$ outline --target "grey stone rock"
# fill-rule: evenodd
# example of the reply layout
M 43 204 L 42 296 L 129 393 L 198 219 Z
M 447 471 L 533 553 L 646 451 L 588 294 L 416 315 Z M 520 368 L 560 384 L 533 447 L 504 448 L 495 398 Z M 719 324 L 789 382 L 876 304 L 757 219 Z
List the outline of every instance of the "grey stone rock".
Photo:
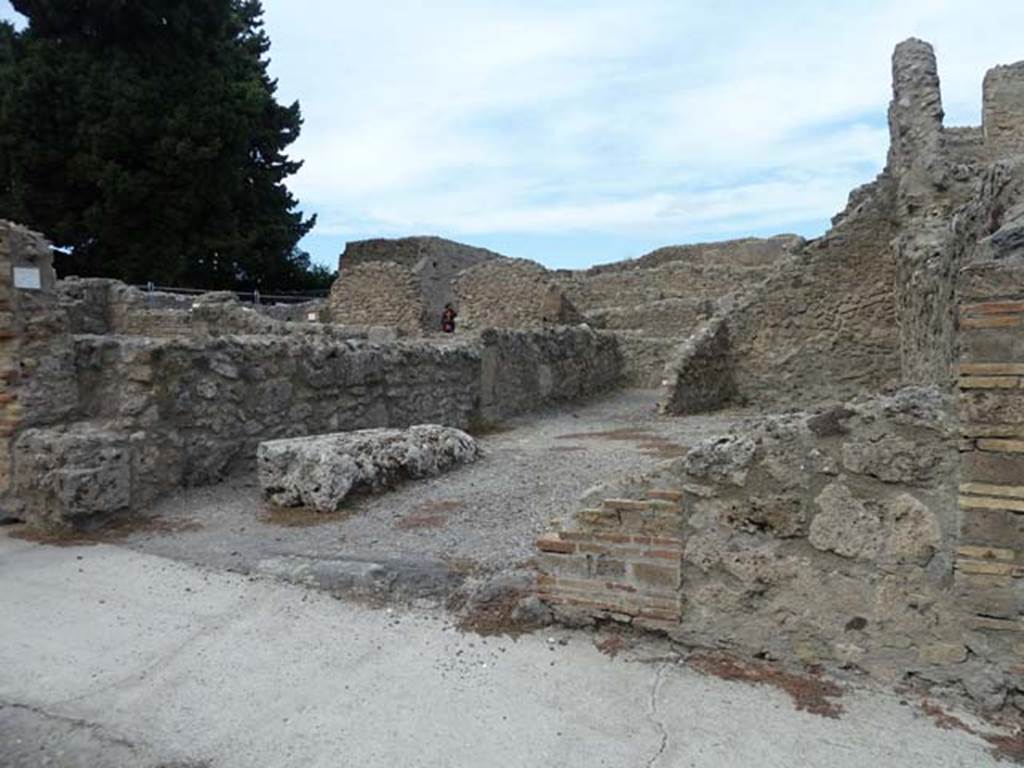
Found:
M 763 497 L 751 497 L 748 518 L 752 524 L 769 532 L 778 538 L 795 538 L 806 534 L 809 515 L 803 499 L 794 495 L 775 495 Z
M 926 565 L 938 550 L 941 544 L 942 537 L 939 523 L 935 515 L 927 506 L 910 494 L 904 492 L 886 504 L 885 511 L 886 518 L 891 521 L 892 528 L 885 545 L 883 560 L 890 563 Z
M 692 477 L 720 482 L 724 481 L 740 487 L 745 485 L 749 467 L 753 461 L 757 448 L 756 443 L 748 437 L 740 435 L 733 435 L 704 441 L 691 450 L 684 458 L 684 470 Z
M 98 514 L 119 512 L 130 508 L 132 499 L 132 454 L 127 436 L 84 423 L 67 428 L 26 430 L 15 443 L 16 490 L 31 518 L 54 525 L 79 524 L 86 518 Z
M 264 495 L 270 502 L 283 506 L 307 506 L 319 511 L 336 511 L 348 495 L 355 491 L 379 492 L 403 480 L 434 476 L 457 465 L 474 461 L 481 453 L 472 437 L 457 429 L 435 425 L 418 425 L 405 430 L 375 429 L 265 442 L 258 448 L 258 472 Z
M 878 553 L 882 544 L 884 531 L 881 516 L 853 495 L 847 486 L 839 482 L 833 482 L 824 488 L 814 501 L 821 511 L 811 522 L 808 539 L 813 546 L 820 550 L 833 552 L 843 557 L 859 559 L 873 559 Z
M 887 435 L 878 440 L 852 441 L 842 446 L 842 465 L 852 473 L 872 476 L 889 483 L 915 484 L 929 481 L 933 478 L 940 462 L 934 445 L 917 443 L 894 435 Z
M 553 622 L 554 615 L 550 608 L 537 597 L 532 595 L 523 599 L 516 605 L 511 614 L 511 619 L 515 624 L 535 627 L 545 626 Z
M 351 594 L 408 601 L 426 600 L 441 604 L 462 584 L 465 578 L 442 561 L 428 558 L 404 559 L 388 559 L 355 556 L 334 558 L 291 556 L 262 559 L 255 567 L 258 572 L 289 582 L 338 594 Z

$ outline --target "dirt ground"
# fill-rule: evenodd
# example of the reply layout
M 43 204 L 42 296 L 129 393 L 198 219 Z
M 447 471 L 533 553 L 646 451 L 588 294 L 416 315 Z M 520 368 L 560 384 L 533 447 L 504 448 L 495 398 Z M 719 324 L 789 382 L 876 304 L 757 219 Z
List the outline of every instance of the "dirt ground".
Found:
M 477 437 L 486 455 L 474 464 L 430 480 L 409 483 L 382 495 L 358 497 L 341 513 L 324 515 L 302 510 L 274 509 L 262 501 L 255 473 L 238 476 L 214 487 L 184 489 L 156 505 L 149 513 L 158 523 L 154 529 L 131 532 L 119 543 L 143 552 L 197 564 L 241 572 L 266 572 L 294 581 L 341 587 L 368 580 L 401 582 L 415 596 L 440 596 L 452 587 L 452 574 L 513 571 L 533 557 L 535 536 L 550 528 L 553 519 L 574 512 L 584 491 L 601 481 L 644 470 L 679 455 L 700 440 L 726 430 L 741 414 L 728 412 L 682 419 L 661 417 L 656 411 L 656 392 L 637 390 L 619 393 L 591 403 L 516 419 Z

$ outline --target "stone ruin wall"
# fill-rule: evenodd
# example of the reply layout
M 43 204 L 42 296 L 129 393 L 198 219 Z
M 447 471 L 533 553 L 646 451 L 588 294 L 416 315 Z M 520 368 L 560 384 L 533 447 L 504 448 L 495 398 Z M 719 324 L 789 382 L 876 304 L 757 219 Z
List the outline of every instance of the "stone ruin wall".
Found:
M 487 328 L 520 328 L 585 322 L 593 327 L 614 332 L 619 338 L 625 366 L 627 385 L 652 388 L 662 385 L 665 366 L 679 342 L 700 328 L 716 312 L 723 295 L 744 291 L 764 280 L 774 268 L 805 241 L 791 234 L 765 239 L 757 238 L 663 248 L 634 260 L 595 267 L 585 271 L 549 270 L 531 261 L 507 257 L 438 238 L 382 239 L 349 243 L 342 257 L 328 315 L 336 322 L 400 325 L 405 333 L 416 333 L 413 307 L 421 308 L 420 330 L 430 335 L 438 330 L 441 308 L 450 301 L 459 311 L 459 330 L 475 332 Z
M 730 294 L 741 294 L 762 282 L 805 241 L 790 234 L 764 239 L 752 238 L 694 245 L 665 247 L 639 258 L 578 271 L 559 270 L 552 273 L 587 322 L 596 327 L 616 332 L 624 355 L 630 385 L 648 388 L 660 387 L 664 382 L 666 364 L 671 361 L 679 345 L 711 318 Z
M 270 304 L 250 305 L 241 303 L 233 292 L 217 292 L 198 295 L 182 295 L 137 289 L 113 279 L 69 277 L 56 283 L 58 300 L 67 315 L 71 334 L 99 334 L 145 336 L 160 338 L 186 337 L 198 334 L 212 335 L 305 333 L 320 326 L 312 325 L 323 322 L 323 300 L 288 305 Z M 370 326 L 346 326 L 343 334 L 347 336 L 366 336 Z
M 802 237 L 792 234 L 782 234 L 766 238 L 752 237 L 692 244 L 664 246 L 637 258 L 596 265 L 584 271 L 589 276 L 606 275 L 642 269 L 654 269 L 668 264 L 685 263 L 695 267 L 703 265 L 709 267 L 726 266 L 738 269 L 769 268 L 783 255 L 799 248 L 805 242 Z
M 661 412 L 669 414 L 683 413 L 694 414 L 715 411 L 727 407 L 736 400 L 735 366 L 732 358 L 731 339 L 728 325 L 718 318 L 705 325 L 688 339 L 677 351 L 678 357 L 686 362 L 676 367 L 670 364 L 666 370 L 667 381 L 671 383 L 660 406 Z
M 1021 587 L 1024 576 L 1024 239 L 1020 240 L 1014 255 L 982 260 L 964 267 L 960 277 L 958 407 L 960 425 L 959 472 L 960 543 L 954 585 L 965 605 L 970 627 L 985 638 L 987 652 L 1024 662 L 1024 591 Z M 1018 208 L 1021 215 L 1012 226 L 1019 232 L 1024 231 L 1024 208 Z M 1024 167 L 1017 166 L 1017 184 L 1024 182 Z
M 730 340 L 722 358 L 729 361 L 728 375 L 721 377 L 723 389 L 715 396 L 704 395 L 697 402 L 773 405 L 800 404 L 823 398 L 846 398 L 863 391 L 877 391 L 900 380 L 899 332 L 895 294 L 896 264 L 890 243 L 898 231 L 891 217 L 894 191 L 885 173 L 873 183 L 852 192 L 847 209 L 834 220 L 833 228 L 823 237 L 808 243 L 790 257 L 781 261 L 765 281 L 722 302 L 712 321 Z M 691 413 L 687 388 L 695 381 L 705 379 L 700 345 L 684 344 L 676 347 L 668 364 L 663 409 L 670 414 Z
M 420 292 L 418 280 L 412 271 L 406 267 L 394 262 L 372 261 L 345 267 L 332 287 L 327 306 L 327 317 L 331 322 L 349 325 L 387 326 L 397 328 L 410 335 L 421 335 L 426 327 L 426 305 Z
M 588 494 L 588 504 L 538 541 L 541 595 L 570 623 L 610 619 L 660 629 L 686 645 L 719 648 L 767 659 L 856 670 L 893 684 L 910 684 L 942 695 L 965 696 L 987 710 L 1024 709 L 1024 687 L 1019 674 L 1024 656 L 1024 273 L 1024 158 L 984 144 L 977 129 L 944 130 L 931 47 L 911 40 L 896 49 L 891 164 L 876 184 L 857 191 L 823 246 L 836 258 L 861 255 L 868 260 L 886 210 L 893 211 L 893 248 L 877 253 L 910 261 L 895 266 L 886 318 L 898 323 L 880 354 L 887 376 L 861 382 L 868 392 L 889 378 L 926 384 L 885 395 L 860 395 L 847 403 L 752 420 L 641 477 L 625 478 Z M 680 409 L 690 413 L 720 404 L 695 376 L 750 349 L 714 332 L 740 328 L 747 317 L 763 318 L 764 296 L 711 324 L 690 346 L 673 396 L 686 400 Z M 808 354 L 808 342 L 791 350 L 812 370 L 844 352 L 846 339 L 832 332 L 836 347 Z M 844 393 L 845 378 L 832 388 L 808 379 L 807 399 Z M 732 361 L 733 386 L 752 387 L 742 376 L 750 361 Z M 1008 115 L 1021 100 L 997 108 Z M 771 339 L 793 341 L 772 328 Z M 813 269 L 803 274 L 826 283 Z
M 714 311 L 720 298 L 756 285 L 768 277 L 781 261 L 804 243 L 803 239 L 793 235 L 782 235 L 773 238 L 735 240 L 685 246 L 665 247 L 636 259 L 593 267 L 582 271 L 558 271 L 554 274 L 572 300 L 590 321 L 603 327 L 634 331 L 650 336 L 686 336 L 699 326 L 699 320 Z
M 983 85 L 983 119 L 982 128 L 986 150 L 986 160 L 996 160 L 1009 156 L 1024 154 L 1024 61 L 1012 65 L 995 67 L 986 74 Z
M 460 273 L 477 265 L 505 259 L 494 252 L 437 237 L 411 237 L 395 239 L 375 239 L 348 243 L 339 260 L 339 278 L 334 287 L 339 290 L 332 303 L 332 316 L 341 322 L 354 322 L 343 317 L 361 318 L 368 317 L 367 325 L 400 325 L 408 331 L 413 331 L 411 314 L 413 306 L 420 313 L 416 320 L 420 330 L 430 333 L 439 332 L 441 315 L 446 304 L 456 302 L 454 285 Z M 383 308 L 374 321 L 372 308 L 375 304 Z M 356 282 L 347 292 L 345 284 L 350 278 Z M 405 306 L 410 306 L 410 312 L 402 312 Z
M 609 619 L 657 627 L 684 644 L 793 663 L 856 669 L 893 684 L 916 678 L 998 707 L 1012 688 L 1011 657 L 998 653 L 985 658 L 954 576 L 967 554 L 984 560 L 984 552 L 961 546 L 956 498 L 957 433 L 948 403 L 936 390 L 917 389 L 882 398 L 863 398 L 841 406 L 754 420 L 641 477 L 614 483 L 591 494 L 595 501 L 538 542 L 545 595 L 567 621 L 575 623 Z M 623 561 L 661 566 L 658 570 L 619 565 Z M 678 603 L 672 610 L 665 601 L 672 595 Z M 652 598 L 658 600 L 658 614 L 650 611 Z
M 987 164 L 1013 150 L 1023 127 L 1007 128 L 994 142 L 976 128 L 944 128 L 937 67 L 931 45 L 912 39 L 898 46 L 893 59 L 894 94 L 889 116 L 892 141 L 886 168 L 876 181 L 853 192 L 847 207 L 824 237 L 809 243 L 756 291 L 722 310 L 717 317 L 728 325 L 736 401 L 758 404 L 795 404 L 825 398 L 840 398 L 899 384 L 931 384 L 951 390 L 956 359 L 956 276 L 976 235 L 964 236 L 953 224 L 981 190 Z M 1015 116 L 1023 107 L 1019 89 L 1007 81 L 1024 70 L 1018 66 L 993 69 L 999 76 L 986 78 L 984 112 Z M 688 381 L 687 349 L 681 349 L 673 362 L 665 403 L 685 402 L 672 391 Z
M 538 404 L 579 400 L 595 393 L 606 392 L 622 386 L 625 376 L 625 362 L 616 337 L 610 334 L 596 333 L 586 328 L 561 326 L 541 332 L 526 333 L 507 329 L 487 329 L 481 335 L 481 362 L 479 415 L 486 422 L 499 421 L 504 418 L 536 409 Z
M 608 483 L 588 493 L 583 507 L 537 541 L 540 595 L 567 624 L 610 620 L 658 630 L 689 647 L 712 648 L 787 663 L 856 671 L 893 685 L 912 685 L 941 696 L 966 697 L 987 710 L 1024 709 L 1024 688 L 1019 675 L 1024 652 L 1024 408 L 1024 253 L 1013 262 L 992 261 L 965 269 L 961 278 L 960 341 L 962 352 L 956 397 L 932 387 L 909 387 L 886 396 L 863 396 L 843 404 L 751 420 L 646 474 Z
M 455 283 L 456 306 L 459 312 L 459 321 L 466 329 L 477 330 L 488 328 L 525 328 L 543 325 L 572 325 L 581 323 L 583 319 L 544 267 L 531 261 L 519 259 L 503 259 L 471 267 L 459 275 Z
M 559 270 L 554 273 L 571 299 L 585 314 L 598 310 L 638 308 L 642 311 L 649 304 L 670 299 L 713 301 L 720 296 L 760 282 L 769 276 L 778 262 L 803 244 L 803 239 L 793 235 L 782 235 L 767 239 L 752 238 L 683 246 L 664 247 L 636 259 L 596 266 L 582 271 Z M 648 327 L 642 323 L 633 327 L 638 328 Z
M 597 394 L 621 383 L 621 360 L 614 339 L 583 328 L 496 333 L 481 339 L 456 341 L 372 341 L 373 330 L 276 321 L 216 294 L 192 301 L 189 309 L 137 308 L 132 290 L 111 281 L 72 281 L 73 285 L 55 284 L 46 242 L 27 231 L 4 224 L 0 236 L 0 272 L 9 282 L 13 265 L 40 263 L 44 272 L 43 291 L 9 291 L 8 331 L 2 340 L 0 370 L 7 371 L 3 393 L 5 489 L 0 495 L 0 516 L 25 519 L 37 525 L 87 525 L 107 514 L 137 510 L 175 487 L 215 482 L 251 463 L 261 440 L 362 428 L 436 422 L 464 428 L 483 421 L 504 419 L 554 402 Z M 142 321 L 143 335 L 133 334 L 139 320 L 124 325 L 126 315 L 149 318 L 149 311 L 181 315 L 171 323 Z M 131 309 L 124 314 L 115 306 L 127 295 Z M 147 297 L 147 301 L 173 303 L 173 298 Z
M 412 270 L 426 258 L 453 263 L 461 270 L 473 265 L 491 260 L 505 258 L 487 249 L 475 247 L 438 237 L 423 236 L 392 239 L 380 238 L 347 243 L 339 262 L 339 271 L 355 265 L 381 261 L 394 262 Z
M 55 309 L 52 291 L 56 278 L 52 265 L 52 255 L 42 238 L 26 229 L 0 220 L 0 305 L 0 379 L 4 383 L 0 393 L 0 497 L 11 497 L 17 484 L 15 465 L 15 442 L 22 429 L 64 418 L 74 406 L 73 389 L 63 369 L 70 352 L 69 346 L 57 343 L 50 347 L 50 342 L 64 331 L 63 318 Z M 22 290 L 15 287 L 14 269 L 35 270 L 41 290 Z M 0 510 L 0 520 L 9 516 L 9 510 Z

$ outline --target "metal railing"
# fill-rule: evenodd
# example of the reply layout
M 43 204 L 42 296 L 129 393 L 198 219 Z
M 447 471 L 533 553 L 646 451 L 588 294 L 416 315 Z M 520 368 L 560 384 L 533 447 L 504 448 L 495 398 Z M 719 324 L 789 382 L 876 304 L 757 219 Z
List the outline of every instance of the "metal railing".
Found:
M 150 282 L 143 285 L 135 285 L 131 287 L 150 293 L 161 293 L 188 296 L 196 296 L 213 292 L 225 292 L 234 294 L 240 301 L 259 305 L 264 303 L 279 304 L 299 304 L 328 297 L 329 289 L 322 289 L 307 291 L 286 291 L 271 293 L 264 293 L 256 289 L 252 291 L 241 291 L 209 289 L 202 289 L 179 287 L 163 286 Z

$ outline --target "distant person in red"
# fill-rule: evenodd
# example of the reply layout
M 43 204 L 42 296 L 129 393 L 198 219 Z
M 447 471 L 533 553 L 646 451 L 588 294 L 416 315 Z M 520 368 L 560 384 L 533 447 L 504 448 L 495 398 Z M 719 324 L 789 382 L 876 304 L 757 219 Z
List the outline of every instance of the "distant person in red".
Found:
M 458 315 L 450 303 L 445 305 L 445 307 L 442 313 L 441 326 L 444 333 L 455 333 L 455 320 Z

